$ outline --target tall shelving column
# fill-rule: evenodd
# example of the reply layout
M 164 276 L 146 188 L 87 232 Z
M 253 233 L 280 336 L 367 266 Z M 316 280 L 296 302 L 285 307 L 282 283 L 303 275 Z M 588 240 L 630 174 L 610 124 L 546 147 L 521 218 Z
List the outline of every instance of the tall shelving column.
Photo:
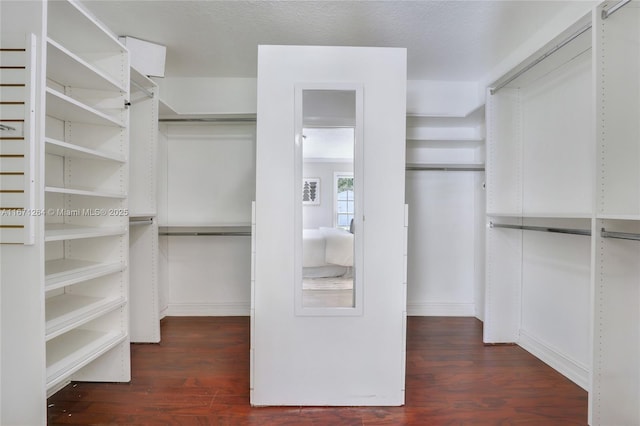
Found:
M 594 209 L 594 152 L 593 115 L 591 12 L 570 26 L 530 58 L 498 80 L 488 94 L 487 111 L 488 140 L 487 157 L 487 266 L 486 312 L 484 341 L 490 343 L 515 342 L 584 388 L 589 388 L 590 352 L 591 237 Z
M 595 25 L 596 93 L 597 190 L 596 236 L 594 258 L 593 348 L 593 364 L 589 410 L 590 425 L 623 425 L 640 424 L 640 284 L 640 192 L 640 19 L 640 5 L 633 1 L 609 15 L 602 9 L 611 10 L 617 3 L 609 2 L 597 8 Z
M 129 97 L 129 73 L 128 52 L 113 36 L 90 16 L 74 1 L 48 2 L 46 62 L 45 183 L 45 274 L 44 278 L 46 361 L 46 391 L 51 394 L 71 380 L 110 381 L 130 381 L 129 329 L 128 231 L 128 112 L 125 105 Z
M 160 315 L 158 277 L 158 261 L 159 251 L 157 209 L 157 192 L 158 110 L 159 104 L 158 87 L 153 81 L 132 67 L 131 72 L 130 141 L 130 189 L 129 193 L 130 233 L 130 333 L 132 342 L 156 343 L 160 341 Z

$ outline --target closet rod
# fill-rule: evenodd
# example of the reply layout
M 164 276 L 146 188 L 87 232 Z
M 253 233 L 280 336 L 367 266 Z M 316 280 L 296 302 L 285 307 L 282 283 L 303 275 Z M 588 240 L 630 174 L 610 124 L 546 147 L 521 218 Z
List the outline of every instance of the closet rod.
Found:
M 631 2 L 631 0 L 622 0 L 612 7 L 608 9 L 603 9 L 601 13 L 602 20 L 606 19 L 618 10 L 627 4 Z
M 159 119 L 159 122 L 205 122 L 222 123 L 226 122 L 231 123 L 254 123 L 257 121 L 255 117 L 208 117 L 206 118 L 163 118 Z
M 251 232 L 228 231 L 224 231 L 206 232 L 208 231 L 200 232 L 193 232 L 171 231 L 164 231 L 159 233 L 159 235 L 164 236 L 251 236 Z
M 405 170 L 408 171 L 485 171 L 485 167 L 457 167 L 435 166 L 406 166 Z
M 640 241 L 640 234 L 619 232 L 607 231 L 603 228 L 601 230 L 601 236 L 605 238 L 609 238 L 622 239 L 629 240 Z
M 490 228 L 504 228 L 524 230 L 541 231 L 546 232 L 568 234 L 588 236 L 591 236 L 591 231 L 589 230 L 576 229 L 564 228 L 546 227 L 536 226 L 514 225 L 506 224 L 495 224 L 492 222 L 490 222 Z
M 129 224 L 129 226 L 148 225 L 154 224 L 153 223 L 153 218 L 147 218 L 149 219 L 144 219 L 140 220 L 136 219 L 130 219 Z
M 545 59 L 587 31 L 592 28 L 591 22 L 589 22 L 567 38 L 539 57 L 519 71 L 512 76 L 495 87 L 490 89 L 490 94 L 492 95 L 496 93 L 501 89 L 528 71 L 533 68 Z
M 132 80 L 130 83 L 144 93 L 147 97 L 152 98 L 154 98 L 154 93 L 148 90 L 144 87 L 136 82 Z

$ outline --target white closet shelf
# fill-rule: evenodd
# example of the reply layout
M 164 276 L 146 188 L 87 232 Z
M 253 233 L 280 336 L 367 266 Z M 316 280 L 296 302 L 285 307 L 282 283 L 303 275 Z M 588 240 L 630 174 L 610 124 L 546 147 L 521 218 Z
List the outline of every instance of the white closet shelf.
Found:
M 76 195 L 97 197 L 108 198 L 123 199 L 128 196 L 125 194 L 111 192 L 99 191 L 89 189 L 71 188 L 55 187 L 49 186 L 45 186 L 45 192 L 52 193 L 57 193 L 71 195 Z
M 88 148 L 51 138 L 45 138 L 45 147 L 46 153 L 59 156 L 66 157 L 112 161 L 123 163 L 128 160 L 121 154 L 105 152 Z
M 117 226 L 99 227 L 81 226 L 65 224 L 51 223 L 45 225 L 45 241 L 55 241 L 90 238 L 109 236 L 124 235 L 127 230 L 123 227 Z
M 68 96 L 63 94 L 52 88 L 46 88 L 46 105 L 47 115 L 57 118 L 64 121 L 69 121 L 118 127 L 125 128 L 124 124 L 113 118 Z
M 126 92 L 126 88 L 113 78 L 76 55 L 55 41 L 49 38 L 47 41 L 47 77 L 64 86 L 102 90 L 114 90 Z
M 65 380 L 69 376 L 119 344 L 127 338 L 126 334 L 117 331 L 103 332 L 93 330 L 75 329 L 47 342 L 46 359 L 46 365 L 47 389 L 50 389 Z
M 48 291 L 96 278 L 122 271 L 127 267 L 119 261 L 115 262 L 95 262 L 77 259 L 57 259 L 45 262 L 45 291 Z
M 103 25 L 91 17 L 73 2 L 59 1 L 49 3 L 47 12 L 49 24 L 47 29 L 50 36 L 67 46 L 71 46 L 71 50 L 78 54 L 87 53 L 106 52 L 110 53 L 115 52 L 127 53 L 127 49 Z
M 46 301 L 45 313 L 46 319 L 46 341 L 50 340 L 58 336 L 124 305 L 127 301 L 122 297 L 97 297 L 66 293 L 61 295 L 49 298 Z

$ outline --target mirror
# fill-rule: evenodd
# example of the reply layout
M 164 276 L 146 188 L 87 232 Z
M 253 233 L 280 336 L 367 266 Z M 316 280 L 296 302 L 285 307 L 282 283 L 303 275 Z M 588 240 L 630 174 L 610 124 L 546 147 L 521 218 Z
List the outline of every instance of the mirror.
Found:
M 301 265 L 299 297 L 302 308 L 320 309 L 329 308 L 355 308 L 358 300 L 357 259 L 356 246 L 358 239 L 359 180 L 355 168 L 356 148 L 361 127 L 358 123 L 359 91 L 355 89 L 347 90 L 303 88 L 297 97 L 301 104 L 300 119 L 298 123 L 298 160 L 300 164 L 300 202 L 298 206 L 301 212 L 300 238 Z

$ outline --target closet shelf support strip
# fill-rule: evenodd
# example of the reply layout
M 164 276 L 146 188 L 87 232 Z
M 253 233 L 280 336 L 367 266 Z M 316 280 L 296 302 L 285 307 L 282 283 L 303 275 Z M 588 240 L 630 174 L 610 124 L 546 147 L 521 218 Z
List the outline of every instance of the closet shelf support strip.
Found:
M 523 230 L 539 231 L 546 232 L 567 234 L 587 236 L 591 236 L 591 231 L 583 229 L 560 228 L 552 227 L 530 226 L 521 225 L 497 224 L 490 221 L 490 228 L 503 228 Z

